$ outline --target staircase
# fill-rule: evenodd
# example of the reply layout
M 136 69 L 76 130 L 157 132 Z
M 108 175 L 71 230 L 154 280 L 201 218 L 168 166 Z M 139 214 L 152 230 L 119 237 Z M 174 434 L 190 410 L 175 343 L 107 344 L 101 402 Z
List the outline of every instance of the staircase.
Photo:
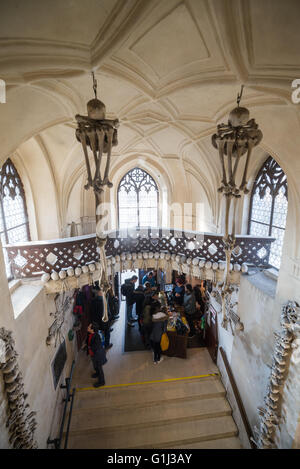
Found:
M 184 449 L 196 449 L 200 448 L 215 449 L 241 449 L 241 443 L 237 436 L 238 431 L 231 415 L 231 409 L 225 397 L 225 390 L 218 376 L 203 378 L 198 378 L 174 381 L 115 387 L 100 388 L 95 390 L 77 390 L 71 424 L 68 448 L 79 449 L 157 449 L 161 448 Z

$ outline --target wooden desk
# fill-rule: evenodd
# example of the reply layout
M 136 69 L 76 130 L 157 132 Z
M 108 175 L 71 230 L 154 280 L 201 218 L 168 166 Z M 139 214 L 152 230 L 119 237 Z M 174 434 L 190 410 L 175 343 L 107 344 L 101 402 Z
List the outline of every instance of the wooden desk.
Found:
M 185 359 L 187 354 L 186 353 L 187 346 L 188 340 L 188 335 L 189 331 L 187 331 L 185 335 L 180 335 L 175 331 L 167 331 L 167 333 L 169 340 L 169 347 L 167 351 L 163 352 L 164 354 L 168 356 L 172 356 Z M 184 308 L 178 308 L 176 312 L 180 312 L 181 317 L 184 317 Z

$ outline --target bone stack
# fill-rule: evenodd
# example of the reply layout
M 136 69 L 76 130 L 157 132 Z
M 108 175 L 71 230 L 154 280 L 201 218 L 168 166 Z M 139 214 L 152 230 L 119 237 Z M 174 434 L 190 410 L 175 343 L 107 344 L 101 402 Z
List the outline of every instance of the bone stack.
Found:
M 283 387 L 288 373 L 288 369 L 290 358 L 293 348 L 293 343 L 296 331 L 299 331 L 300 307 L 294 302 L 290 301 L 282 307 L 281 322 L 281 330 L 275 333 L 276 340 L 267 392 L 264 400 L 266 406 L 258 408 L 260 420 L 259 429 L 255 428 L 258 440 L 254 441 L 258 448 L 263 449 L 267 449 L 276 448 L 275 437 L 276 429 L 280 421 L 282 393 Z
M 37 425 L 35 418 L 35 412 L 30 411 L 29 405 L 26 401 L 27 396 L 24 391 L 23 377 L 19 369 L 14 341 L 12 337 L 12 332 L 8 331 L 4 328 L 0 328 L 0 339 L 2 352 L 0 362 L 0 370 L 3 374 L 3 378 L 5 385 L 5 391 L 7 396 L 8 412 L 8 416 L 6 424 L 9 432 L 9 442 L 13 449 L 33 449 L 37 448 L 37 444 L 34 435 Z

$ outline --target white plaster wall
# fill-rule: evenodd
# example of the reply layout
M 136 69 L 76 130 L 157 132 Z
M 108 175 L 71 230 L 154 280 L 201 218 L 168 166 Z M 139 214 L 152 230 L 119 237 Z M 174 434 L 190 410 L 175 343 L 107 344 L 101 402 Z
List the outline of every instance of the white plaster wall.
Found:
M 68 375 L 74 355 L 74 346 L 76 343 L 76 338 L 70 343 L 67 336 L 68 330 L 72 327 L 74 320 L 72 313 L 72 309 L 68 312 L 62 333 L 66 340 L 67 357 L 67 361 L 58 385 L 55 391 L 54 387 L 51 366 L 52 361 L 59 346 L 47 346 L 45 341 L 48 334 L 48 329 L 53 321 L 53 317 L 50 317 L 50 313 L 55 311 L 54 295 L 46 295 L 42 287 L 37 289 L 39 290 L 30 304 L 26 308 L 17 318 L 15 324 L 15 332 L 17 348 L 20 354 L 19 359 L 20 368 L 23 372 L 25 387 L 29 392 L 28 400 L 30 407 L 37 412 L 37 419 L 38 425 L 36 433 L 39 448 L 45 448 L 47 439 L 52 430 L 56 438 L 58 431 L 54 428 L 57 424 L 57 414 L 53 423 L 52 420 L 55 414 L 62 410 L 61 403 L 63 396 L 59 386 Z M 18 296 L 18 290 L 13 294 Z M 60 407 L 56 410 L 56 405 Z

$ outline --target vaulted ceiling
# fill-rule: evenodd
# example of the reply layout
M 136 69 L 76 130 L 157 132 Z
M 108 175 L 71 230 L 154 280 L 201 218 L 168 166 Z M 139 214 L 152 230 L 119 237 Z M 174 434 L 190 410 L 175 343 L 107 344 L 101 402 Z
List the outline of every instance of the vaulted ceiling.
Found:
M 0 106 L 1 162 L 16 151 L 25 159 L 29 151 L 22 151 L 22 146 L 31 141 L 38 146 L 50 169 L 60 199 L 66 185 L 74 185 L 83 172 L 83 161 L 80 149 L 74 138 L 75 114 L 86 112 L 86 103 L 93 95 L 92 91 L 91 70 L 95 71 L 98 82 L 98 96 L 105 102 L 108 116 L 120 118 L 119 143 L 113 153 L 113 166 L 117 167 L 123 159 L 141 157 L 156 160 L 163 167 L 170 161 L 177 161 L 186 172 L 193 171 L 210 192 L 214 192 L 219 180 L 218 156 L 209 143 L 218 122 L 227 120 L 228 113 L 235 105 L 236 96 L 242 82 L 246 85 L 242 103 L 248 107 L 264 132 L 263 150 L 282 153 L 280 131 L 282 118 L 295 133 L 295 138 L 288 149 L 291 154 L 299 148 L 299 108 L 291 102 L 291 81 L 300 77 L 299 47 L 300 41 L 300 2 L 296 0 L 121 0 L 11 0 L 2 2 L 0 16 L 0 77 L 7 83 L 7 103 Z M 300 175 L 300 162 L 293 168 Z M 280 129 L 274 139 L 274 128 Z

